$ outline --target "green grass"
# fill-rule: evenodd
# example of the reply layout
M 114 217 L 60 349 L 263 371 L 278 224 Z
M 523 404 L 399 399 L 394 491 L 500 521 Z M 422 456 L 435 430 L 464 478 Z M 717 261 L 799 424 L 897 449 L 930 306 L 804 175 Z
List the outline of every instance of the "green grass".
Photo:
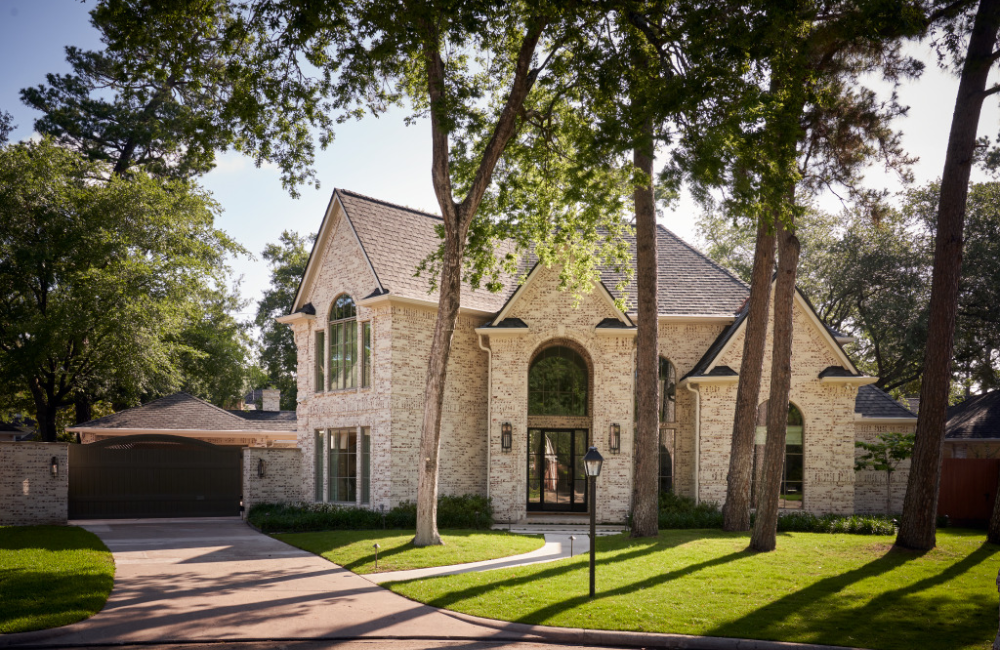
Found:
M 22 527 L 0 527 L 0 634 L 52 628 L 88 618 L 103 607 L 112 589 L 115 569 L 111 554 L 98 537 L 81 528 L 57 526 L 26 526 Z
M 497 531 L 451 530 L 441 531 L 444 545 L 420 548 L 412 547 L 413 531 L 397 530 L 340 530 L 334 531 L 282 534 L 273 535 L 279 540 L 321 556 L 358 574 L 376 573 L 373 544 L 380 544 L 378 573 L 457 564 L 493 559 L 529 552 L 540 548 L 544 543 L 543 537 L 515 535 Z
M 556 626 L 645 631 L 816 643 L 888 650 L 988 649 L 997 631 L 998 594 L 995 584 L 999 546 L 987 544 L 979 531 L 952 529 L 938 531 L 938 549 L 922 554 L 891 550 L 892 537 L 779 532 L 777 552 L 761 554 L 747 553 L 748 535 L 709 530 L 664 531 L 656 540 L 631 540 L 623 535 L 598 539 L 597 596 L 588 599 L 588 558 L 583 556 L 551 563 L 389 584 L 391 590 L 418 601 L 462 612 L 502 620 Z

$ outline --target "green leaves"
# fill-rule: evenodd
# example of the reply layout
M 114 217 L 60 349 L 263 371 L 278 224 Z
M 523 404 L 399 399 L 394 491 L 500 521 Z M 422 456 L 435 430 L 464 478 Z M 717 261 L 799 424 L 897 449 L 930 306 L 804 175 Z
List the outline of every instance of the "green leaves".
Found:
M 910 458 L 912 454 L 915 441 L 915 434 L 911 433 L 891 433 L 878 434 L 875 442 L 856 441 L 855 447 L 865 452 L 857 457 L 855 467 L 857 471 L 869 470 L 893 472 L 899 463 Z
M 180 355 L 191 349 L 179 339 L 204 288 L 224 279 L 226 256 L 243 250 L 212 224 L 218 207 L 204 192 L 184 182 L 158 182 L 141 173 L 127 180 L 107 175 L 108 166 L 88 161 L 47 139 L 38 142 L 13 145 L 0 149 L 0 383 L 30 389 L 45 432 L 44 411 L 53 413 L 77 392 L 108 394 L 113 389 L 115 397 L 128 402 L 145 392 L 159 392 L 176 387 L 181 379 Z

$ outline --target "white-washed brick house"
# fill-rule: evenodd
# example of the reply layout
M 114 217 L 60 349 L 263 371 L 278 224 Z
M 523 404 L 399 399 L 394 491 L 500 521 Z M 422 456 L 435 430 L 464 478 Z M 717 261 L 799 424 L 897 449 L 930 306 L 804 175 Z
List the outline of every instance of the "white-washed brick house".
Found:
M 585 490 L 579 458 L 590 444 L 605 456 L 597 513 L 601 521 L 623 521 L 630 508 L 633 454 L 635 339 L 634 315 L 618 311 L 611 289 L 619 279 L 609 271 L 579 303 L 558 288 L 558 270 L 535 266 L 520 285 L 511 277 L 498 295 L 464 285 L 447 378 L 442 427 L 439 493 L 490 495 L 499 521 L 517 521 L 534 512 L 586 512 Z M 436 248 L 438 217 L 342 190 L 334 191 L 290 315 L 278 319 L 293 329 L 298 350 L 298 445 L 302 451 L 301 481 L 302 499 L 388 508 L 416 498 L 418 447 L 425 375 L 438 298 L 425 278 L 414 275 L 419 262 Z M 658 231 L 661 380 L 661 485 L 700 500 L 723 501 L 748 286 L 661 227 Z M 875 378 L 861 376 L 841 347 L 845 339 L 822 324 L 806 299 L 797 294 L 788 444 L 782 506 L 820 513 L 878 510 L 885 492 L 857 492 L 856 486 L 877 486 L 878 476 L 854 472 L 855 440 L 885 429 L 913 430 L 915 416 L 870 385 Z M 636 305 L 634 283 L 625 289 L 628 304 Z M 762 397 L 767 395 L 769 370 L 765 365 Z

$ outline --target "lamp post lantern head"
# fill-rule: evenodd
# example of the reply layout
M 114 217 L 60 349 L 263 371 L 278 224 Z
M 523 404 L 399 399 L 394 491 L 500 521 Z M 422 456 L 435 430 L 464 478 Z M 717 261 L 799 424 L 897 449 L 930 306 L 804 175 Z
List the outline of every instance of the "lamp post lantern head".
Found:
M 585 473 L 588 477 L 597 478 L 600 474 L 603 462 L 603 456 L 600 454 L 595 446 L 591 446 L 583 458 Z

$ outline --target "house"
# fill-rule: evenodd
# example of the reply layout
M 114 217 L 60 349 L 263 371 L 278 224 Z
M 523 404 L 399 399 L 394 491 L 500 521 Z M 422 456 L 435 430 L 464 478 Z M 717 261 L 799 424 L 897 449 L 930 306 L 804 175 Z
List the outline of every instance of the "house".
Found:
M 520 521 L 529 516 L 587 512 L 581 457 L 592 444 L 605 456 L 597 514 L 600 521 L 621 522 L 630 510 L 633 469 L 635 311 L 620 312 L 615 299 L 623 296 L 634 311 L 635 281 L 618 296 L 618 276 L 608 270 L 579 303 L 559 289 L 558 269 L 535 265 L 524 278 L 506 277 L 500 294 L 464 285 L 444 393 L 438 488 L 441 494 L 477 493 L 491 496 L 498 521 Z M 292 328 L 298 353 L 298 445 L 301 450 L 301 487 L 304 500 L 384 507 L 415 500 L 425 375 L 438 297 L 414 270 L 437 246 L 440 217 L 343 190 L 334 191 L 290 313 L 278 319 Z M 724 501 L 733 415 L 744 336 L 748 286 L 661 226 L 658 230 L 659 334 L 661 396 L 660 485 L 697 500 Z M 879 478 L 854 471 L 855 440 L 889 430 L 913 429 L 915 416 L 870 385 L 877 379 L 860 373 L 842 347 L 849 339 L 826 327 L 802 293 L 795 294 L 792 377 L 781 507 L 818 513 L 880 510 L 885 492 L 869 496 L 863 487 Z M 761 396 L 767 396 L 770 372 L 765 364 Z M 766 431 L 758 428 L 757 444 L 762 447 Z M 762 423 L 767 402 L 759 410 Z
M 944 458 L 1000 458 L 1000 390 L 995 390 L 980 395 L 972 396 L 960 403 L 948 408 L 945 429 Z
M 175 393 L 145 404 L 67 428 L 67 431 L 79 434 L 84 444 L 120 437 L 138 435 L 169 435 L 195 439 L 219 445 L 232 445 L 246 447 L 294 447 L 296 442 L 295 433 L 297 428 L 295 411 L 278 411 L 278 390 L 265 390 L 264 410 L 225 410 L 185 392 Z

